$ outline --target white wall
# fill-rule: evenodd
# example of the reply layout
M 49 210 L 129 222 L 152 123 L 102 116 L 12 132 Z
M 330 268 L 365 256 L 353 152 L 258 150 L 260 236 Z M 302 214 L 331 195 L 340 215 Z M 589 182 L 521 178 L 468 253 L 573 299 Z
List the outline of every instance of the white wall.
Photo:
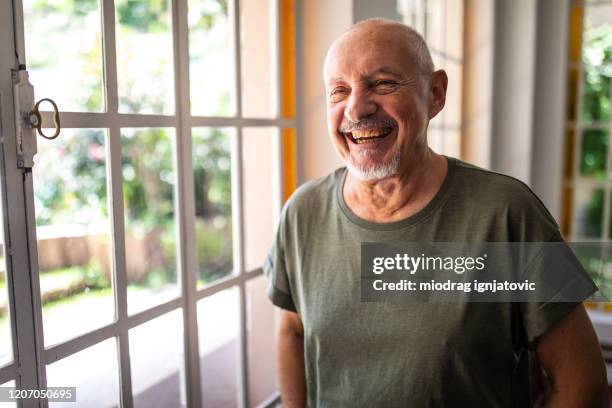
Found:
M 536 14 L 537 6 L 536 0 L 515 0 L 511 1 L 497 0 L 495 10 L 495 32 L 493 106 L 491 169 L 516 177 L 529 185 L 531 176 L 531 162 L 535 65 Z
M 561 212 L 561 198 L 564 139 L 567 66 L 568 32 L 570 5 L 570 0 L 539 0 L 538 5 L 538 30 L 536 50 L 535 96 L 534 105 L 536 112 L 534 116 L 531 184 L 533 189 L 543 201 L 553 216 L 558 218 Z
M 298 74 L 297 81 L 299 89 L 298 96 L 299 134 L 297 147 L 298 161 L 298 184 L 317 178 L 325 175 L 342 165 L 332 146 L 326 127 L 325 95 L 322 74 L 322 67 L 326 51 L 336 37 L 352 25 L 353 15 L 353 0 L 335 0 L 331 1 L 317 0 L 300 1 L 301 8 L 300 17 L 301 32 L 298 44 Z
M 465 27 L 471 28 L 465 31 L 463 85 L 462 149 L 461 158 L 466 161 L 485 168 L 490 168 L 492 106 L 494 31 L 494 3 L 490 0 L 465 0 Z

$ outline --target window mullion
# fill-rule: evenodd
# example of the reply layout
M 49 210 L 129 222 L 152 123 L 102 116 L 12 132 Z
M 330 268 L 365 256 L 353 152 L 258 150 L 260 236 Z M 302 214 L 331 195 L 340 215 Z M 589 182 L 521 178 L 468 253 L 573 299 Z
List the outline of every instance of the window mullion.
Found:
M 177 123 L 176 155 L 177 183 L 175 191 L 177 199 L 175 203 L 179 236 L 177 252 L 178 253 L 182 300 L 183 305 L 184 347 L 184 364 L 185 382 L 184 387 L 187 406 L 201 406 L 200 360 L 199 355 L 197 319 L 197 293 L 196 289 L 197 281 L 196 266 L 194 188 L 192 157 L 192 141 L 190 121 L 189 53 L 188 2 L 187 0 L 175 0 L 173 4 L 172 11 L 174 55 L 175 89 L 175 100 Z
M 245 273 L 244 254 L 244 233 L 243 200 L 242 175 L 243 167 L 242 154 L 242 127 L 239 127 L 232 137 L 231 155 L 232 195 L 232 230 L 233 257 L 234 273 L 240 277 Z M 239 339 L 239 358 L 240 364 L 238 368 L 240 380 L 238 390 L 239 394 L 238 399 L 243 407 L 249 406 L 248 391 L 247 332 L 246 328 L 247 315 L 245 283 L 241 280 L 239 286 L 239 318 L 240 322 Z
M 112 234 L 113 274 L 118 337 L 118 345 L 121 391 L 121 407 L 133 407 L 131 372 L 129 353 L 129 343 L 127 317 L 127 277 L 125 243 L 124 209 L 123 204 L 122 179 L 122 160 L 120 127 L 111 124 L 109 131 L 108 153 L 109 161 L 109 191 L 112 226 Z
M 112 224 L 112 247 L 113 277 L 117 326 L 117 350 L 119 362 L 119 374 L 121 407 L 128 408 L 133 407 L 133 401 L 127 317 L 127 275 L 125 245 L 125 225 L 122 184 L 122 162 L 121 133 L 120 126 L 116 119 L 118 111 L 117 63 L 116 62 L 117 52 L 115 24 L 115 9 L 114 0 L 102 0 L 103 53 L 104 57 L 104 85 L 106 100 L 106 110 L 108 114 L 108 146 L 109 168 L 108 172 L 109 202 Z
M 242 92 L 241 69 L 242 69 L 241 62 L 241 51 L 240 28 L 240 0 L 233 0 L 230 4 L 230 8 L 229 12 L 233 28 L 231 31 L 231 37 L 234 53 L 234 68 L 235 84 L 234 91 L 236 107 L 236 117 L 242 118 Z
M 118 98 L 116 50 L 115 17 L 114 0 L 102 0 L 102 15 L 103 43 L 104 67 L 104 78 L 106 102 L 106 111 L 112 114 L 118 113 Z
M 232 204 L 234 273 L 241 275 L 245 273 L 244 254 L 244 232 L 242 166 L 243 161 L 242 144 L 243 131 L 240 123 L 233 136 L 232 145 Z M 246 288 L 243 280 L 239 286 L 239 319 L 240 323 L 238 360 L 240 364 L 238 368 L 240 381 L 238 399 L 245 408 L 249 406 L 248 354 L 247 327 L 247 311 Z M 236 117 L 242 119 L 243 110 L 242 106 L 241 49 L 240 0 L 233 0 L 230 4 L 230 16 L 233 27 L 231 31 L 234 50 L 234 62 Z
M 62 129 L 73 128 L 106 128 L 111 124 L 121 127 L 173 127 L 177 125 L 175 116 L 144 114 L 119 114 L 115 112 L 103 113 L 81 112 L 61 112 L 61 121 Z M 41 112 L 43 123 L 53 123 L 52 112 Z

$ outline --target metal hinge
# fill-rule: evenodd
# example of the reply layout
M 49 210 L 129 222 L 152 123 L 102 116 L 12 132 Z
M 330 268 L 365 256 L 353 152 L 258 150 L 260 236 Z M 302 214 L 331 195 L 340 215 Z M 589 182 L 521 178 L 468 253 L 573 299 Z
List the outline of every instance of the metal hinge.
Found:
M 15 119 L 17 142 L 17 162 L 19 168 L 32 168 L 34 163 L 34 157 L 37 152 L 37 144 L 34 127 L 30 120 L 30 113 L 34 105 L 34 89 L 30 82 L 28 72 L 21 65 L 19 71 L 13 71 L 14 95 Z

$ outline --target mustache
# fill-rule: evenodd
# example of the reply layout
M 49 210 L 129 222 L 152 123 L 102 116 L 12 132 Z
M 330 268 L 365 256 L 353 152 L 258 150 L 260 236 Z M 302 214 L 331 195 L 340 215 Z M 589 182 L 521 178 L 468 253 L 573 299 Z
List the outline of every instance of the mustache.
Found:
M 392 127 L 396 127 L 396 122 L 389 118 L 370 118 L 357 122 L 353 122 L 345 118 L 341 123 L 339 128 L 339 132 L 343 133 L 347 133 L 364 129 L 377 128 Z

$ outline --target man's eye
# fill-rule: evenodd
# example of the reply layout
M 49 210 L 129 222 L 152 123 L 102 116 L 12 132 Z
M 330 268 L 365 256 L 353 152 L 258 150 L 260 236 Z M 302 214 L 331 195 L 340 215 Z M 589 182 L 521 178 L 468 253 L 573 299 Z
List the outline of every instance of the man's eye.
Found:
M 378 80 L 373 83 L 373 91 L 379 94 L 386 94 L 394 92 L 397 89 L 398 85 L 395 81 L 387 80 Z
M 384 88 L 387 87 L 391 87 L 395 86 L 395 82 L 387 80 L 379 80 L 375 82 L 375 86 Z
M 336 88 L 330 92 L 329 97 L 330 101 L 335 102 L 342 100 L 346 95 L 348 93 L 347 89 L 343 88 Z

